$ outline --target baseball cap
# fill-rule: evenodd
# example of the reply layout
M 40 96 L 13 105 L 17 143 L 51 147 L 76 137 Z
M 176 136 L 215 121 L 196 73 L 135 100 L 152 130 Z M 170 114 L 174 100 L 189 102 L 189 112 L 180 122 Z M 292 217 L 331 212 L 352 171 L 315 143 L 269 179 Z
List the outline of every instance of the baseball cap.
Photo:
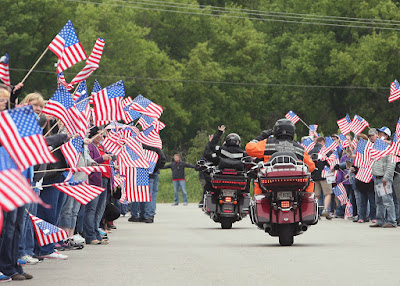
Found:
M 384 126 L 381 128 L 376 130 L 382 132 L 389 136 L 389 137 L 391 136 L 391 132 L 389 128 L 385 126 Z
M 377 130 L 375 128 L 371 128 L 368 132 L 368 137 L 369 135 L 373 135 L 377 134 Z

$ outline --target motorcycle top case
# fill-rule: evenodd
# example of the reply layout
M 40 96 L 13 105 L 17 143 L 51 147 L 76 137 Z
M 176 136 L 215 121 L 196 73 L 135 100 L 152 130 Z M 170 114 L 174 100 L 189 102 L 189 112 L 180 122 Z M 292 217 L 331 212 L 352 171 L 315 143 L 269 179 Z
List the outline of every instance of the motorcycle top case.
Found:
M 247 181 L 247 179 L 245 175 L 233 171 L 231 172 L 224 172 L 212 175 L 212 184 L 213 188 L 218 189 L 227 189 L 244 190 L 246 189 Z

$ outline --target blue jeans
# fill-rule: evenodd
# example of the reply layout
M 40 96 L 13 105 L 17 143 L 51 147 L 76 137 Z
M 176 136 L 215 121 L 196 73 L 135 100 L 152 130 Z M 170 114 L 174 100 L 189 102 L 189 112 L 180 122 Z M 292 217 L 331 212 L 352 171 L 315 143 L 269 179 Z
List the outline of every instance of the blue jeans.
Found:
M 83 234 L 83 227 L 85 215 L 85 205 L 81 205 L 80 209 L 78 213 L 78 216 L 76 226 L 76 231 L 81 234 Z
M 355 192 L 350 184 L 344 184 L 347 194 L 348 198 L 350 201 L 353 207 L 353 216 L 356 216 L 358 213 L 356 198 Z
M 174 193 L 175 197 L 174 202 L 175 205 L 179 204 L 179 186 L 182 192 L 182 197 L 183 203 L 187 204 L 188 202 L 186 188 L 186 184 L 185 180 L 180 180 L 176 181 L 173 181 Z
M 102 187 L 106 189 L 99 195 L 99 200 L 98 204 L 96 208 L 95 217 L 96 227 L 99 228 L 100 226 L 101 221 L 103 217 L 106 206 L 107 198 L 107 189 L 109 181 L 109 179 L 107 178 L 102 178 Z
M 139 218 L 151 218 L 149 211 L 151 209 L 145 206 L 149 204 L 149 202 L 132 202 L 130 205 L 131 213 L 132 217 Z
M 58 225 L 59 220 L 62 208 L 66 198 L 66 195 L 54 187 L 50 186 L 51 187 L 44 187 L 40 194 L 40 198 L 47 204 L 51 205 L 50 209 L 45 208 L 41 205 L 38 205 L 37 216 L 47 222 L 54 225 Z M 46 245 L 37 247 L 36 251 L 38 255 L 45 255 L 50 254 L 54 252 L 54 243 Z M 45 183 L 48 184 L 59 183 L 63 181 L 63 176 L 60 176 L 55 179 Z
M 98 203 L 99 203 L 100 195 L 99 195 L 91 201 L 86 204 L 85 209 L 85 213 L 83 223 L 83 232 L 85 239 L 86 243 L 89 243 L 94 240 L 101 240 L 101 237 L 98 231 L 98 227 L 96 224 L 95 215 Z
M 23 216 L 23 220 L 22 225 L 21 234 L 19 238 L 18 254 L 18 258 L 26 255 L 30 255 L 30 256 L 34 255 L 35 239 L 35 234 L 33 229 L 32 222 L 27 212 L 25 211 Z M 28 211 L 30 213 L 35 216 L 37 215 L 37 206 L 36 202 L 31 204 L 25 205 L 25 207 Z
M 69 228 L 73 229 L 75 228 L 77 219 L 81 204 L 72 197 L 67 197 L 61 213 L 59 226 L 63 228 Z
M 156 213 L 156 203 L 158 191 L 159 173 L 155 173 L 153 178 L 150 178 L 149 182 L 151 195 L 151 202 L 146 202 L 145 205 L 145 218 L 148 214 L 148 217 L 153 217 Z
M 377 223 L 382 226 L 383 225 L 389 223 L 393 225 L 397 225 L 396 221 L 395 208 L 393 198 L 393 193 L 392 193 L 386 194 L 379 196 L 376 190 L 376 186 L 381 183 L 382 183 L 382 179 L 378 179 L 376 177 L 374 182 L 375 190 L 375 195 L 376 211 L 376 215 Z M 393 192 L 392 183 L 393 182 L 388 182 L 385 184 L 389 185 L 389 186 L 392 191 Z M 388 186 L 385 187 L 388 188 Z
M 18 253 L 18 246 L 19 238 L 21 234 L 22 223 L 25 212 L 25 207 L 21 207 L 9 212 L 3 212 L 4 219 L 3 226 L 1 234 L 0 247 L 0 272 L 3 272 L 6 276 L 11 276 L 18 273 L 23 274 L 22 266 L 17 265 Z

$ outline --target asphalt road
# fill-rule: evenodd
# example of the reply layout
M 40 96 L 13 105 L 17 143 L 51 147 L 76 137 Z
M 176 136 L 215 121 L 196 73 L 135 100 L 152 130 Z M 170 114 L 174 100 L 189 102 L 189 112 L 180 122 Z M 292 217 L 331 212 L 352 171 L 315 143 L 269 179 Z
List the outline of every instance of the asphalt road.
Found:
M 87 246 L 82 250 L 68 251 L 69 259 L 65 261 L 44 261 L 38 265 L 25 267 L 25 271 L 35 276 L 33 280 L 21 282 L 10 282 L 27 285 L 67 285 L 71 286 L 84 285 L 268 285 L 390 285 L 400 285 L 400 229 L 372 229 L 368 227 L 369 223 L 361 224 L 342 219 L 322 220 L 303 234 L 295 238 L 295 244 L 290 247 L 280 247 L 277 238 L 271 237 L 252 225 L 248 217 L 237 223 L 229 230 L 224 230 L 201 212 L 196 205 L 174 207 L 168 204 L 159 204 L 155 224 L 129 223 L 127 217 L 122 217 L 116 221 L 117 230 L 110 234 L 110 245 Z

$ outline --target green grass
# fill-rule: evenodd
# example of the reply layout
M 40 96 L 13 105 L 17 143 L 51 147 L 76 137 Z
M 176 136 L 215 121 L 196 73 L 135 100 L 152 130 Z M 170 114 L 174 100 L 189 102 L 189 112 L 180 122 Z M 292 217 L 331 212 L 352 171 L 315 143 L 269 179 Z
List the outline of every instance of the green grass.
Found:
M 172 179 L 172 174 L 171 169 L 166 169 L 164 170 L 160 170 L 159 181 L 159 191 L 157 197 L 157 203 L 174 203 L 174 193 Z M 203 193 L 201 185 L 199 181 L 199 176 L 198 172 L 193 169 L 187 168 L 185 170 L 186 188 L 188 196 L 188 201 L 191 203 L 199 202 Z M 180 202 L 182 202 L 182 191 L 179 192 L 180 198 Z

